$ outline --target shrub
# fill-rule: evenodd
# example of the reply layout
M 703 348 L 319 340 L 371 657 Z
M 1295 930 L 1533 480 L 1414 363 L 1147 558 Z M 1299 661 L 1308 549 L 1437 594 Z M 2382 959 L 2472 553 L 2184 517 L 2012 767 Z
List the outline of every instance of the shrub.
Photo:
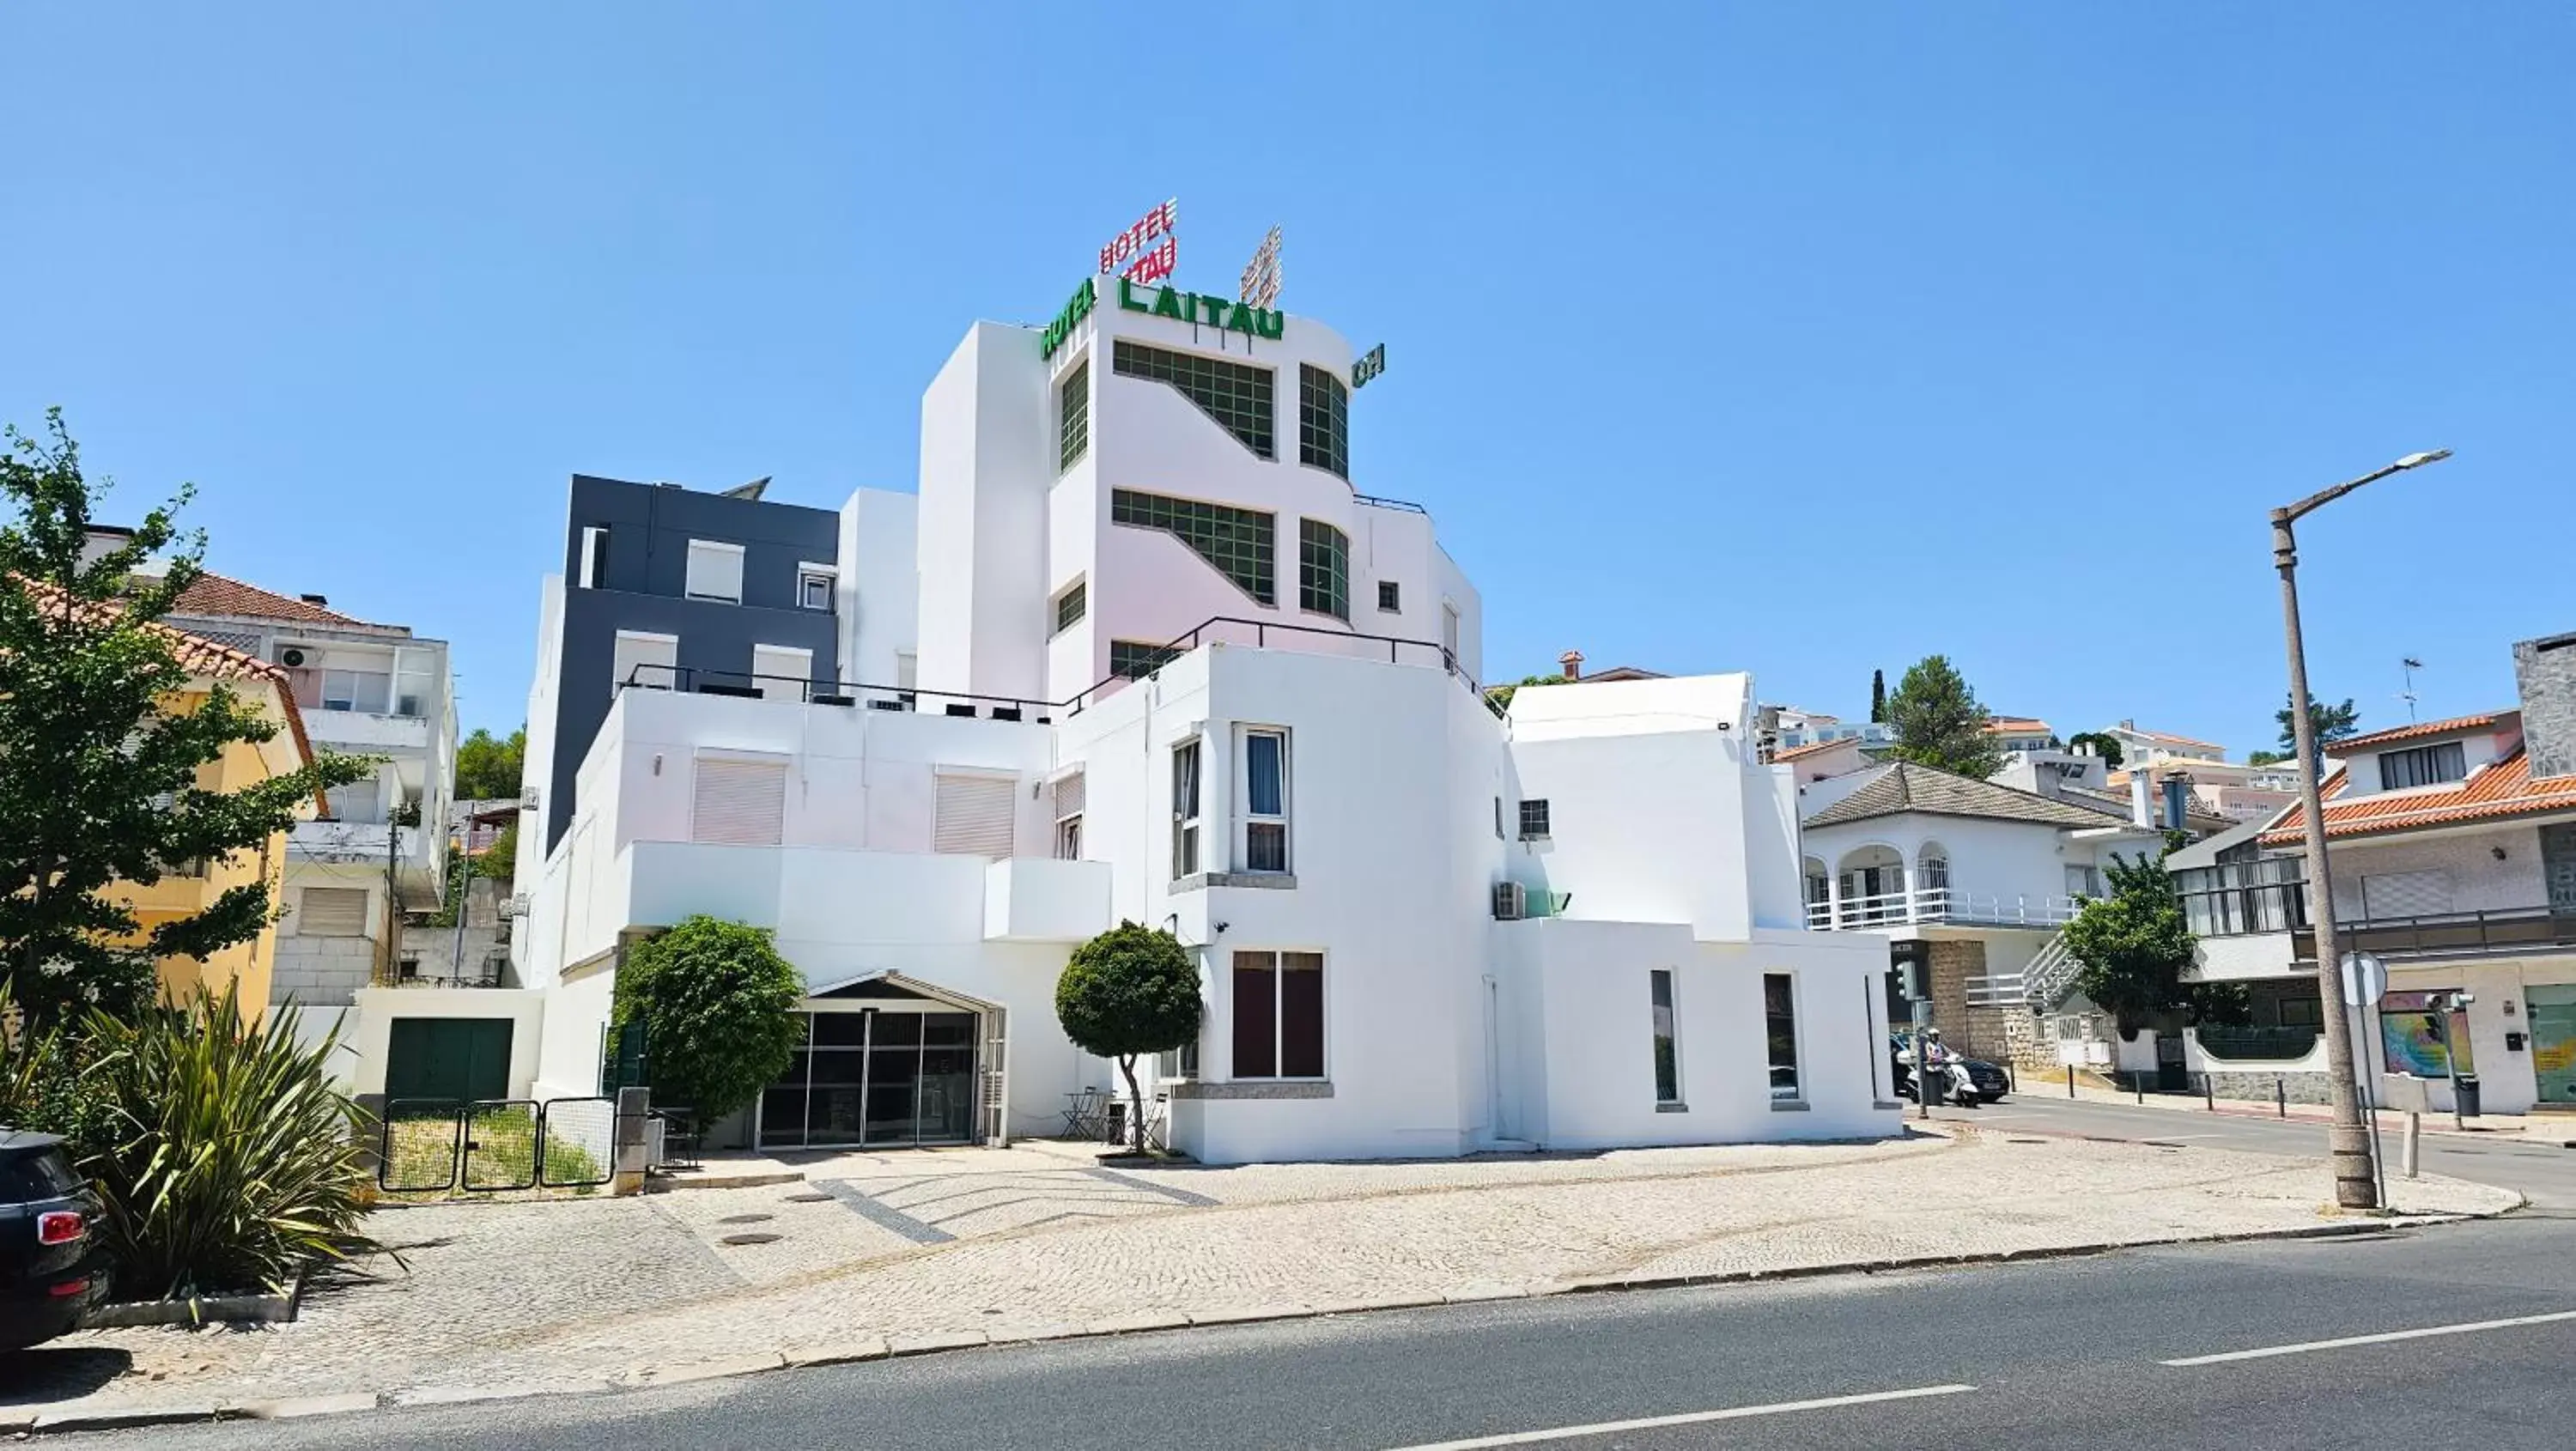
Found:
M 1137 1056 L 1178 1048 L 1198 1035 L 1203 1010 L 1197 970 L 1188 953 L 1172 934 L 1126 922 L 1076 947 L 1056 987 L 1056 1011 L 1069 1039 L 1084 1052 L 1117 1060 L 1130 1092 L 1129 1124 L 1136 1152 L 1144 1148 L 1143 1099 L 1133 1068 Z
M 116 1291 L 123 1298 L 170 1298 L 280 1287 L 317 1262 L 342 1260 L 382 1249 L 359 1228 L 373 1186 L 357 1108 L 331 1084 L 328 1063 L 337 1034 L 312 1047 L 297 1042 L 291 1012 L 245 1023 L 233 989 L 217 997 L 201 986 L 185 1004 L 151 1010 L 130 1023 L 94 1011 L 54 1045 L 78 1057 L 76 1097 L 87 1102 L 74 1142 L 77 1166 L 97 1184 L 107 1209 L 101 1233 L 114 1258 Z
M 805 994 L 801 974 L 777 952 L 767 931 L 702 915 L 691 917 L 634 948 L 616 972 L 614 1022 L 643 1024 L 649 1077 L 657 1099 L 693 1108 L 702 1120 L 717 1118 L 749 1103 L 788 1068 L 801 1038 L 800 1008 Z

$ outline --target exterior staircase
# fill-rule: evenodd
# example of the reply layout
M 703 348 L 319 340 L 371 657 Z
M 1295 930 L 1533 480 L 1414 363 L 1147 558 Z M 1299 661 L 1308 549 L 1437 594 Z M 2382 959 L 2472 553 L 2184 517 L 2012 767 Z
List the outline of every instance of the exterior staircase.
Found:
M 2050 1014 L 2072 994 L 2081 964 L 2067 947 L 2062 930 L 2053 934 L 2023 970 L 2022 983 L 2024 998 L 2034 1013 L 2043 1016 Z

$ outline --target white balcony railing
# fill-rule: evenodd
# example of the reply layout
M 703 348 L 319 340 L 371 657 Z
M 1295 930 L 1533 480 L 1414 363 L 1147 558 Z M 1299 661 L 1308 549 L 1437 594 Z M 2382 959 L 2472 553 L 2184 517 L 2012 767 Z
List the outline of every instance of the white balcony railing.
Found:
M 1811 930 L 1865 930 L 1892 925 L 1941 924 L 2056 927 L 2071 921 L 2080 909 L 2080 902 L 2073 897 L 1976 894 L 1941 886 L 1808 904 L 1808 925 Z

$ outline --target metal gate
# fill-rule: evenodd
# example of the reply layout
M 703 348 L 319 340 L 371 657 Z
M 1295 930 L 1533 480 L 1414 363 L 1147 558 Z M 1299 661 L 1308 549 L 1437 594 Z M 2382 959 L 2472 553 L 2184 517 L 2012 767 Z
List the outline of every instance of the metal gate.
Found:
M 389 1100 L 379 1129 L 378 1185 L 389 1193 L 506 1192 L 539 1188 L 578 1188 L 607 1183 L 614 1170 L 617 1117 L 613 1098 L 593 1097 L 546 1101 L 417 1099 Z
M 458 1102 L 445 1099 L 396 1099 L 388 1101 L 381 1123 L 378 1162 L 378 1183 L 385 1191 L 398 1193 L 443 1192 L 453 1187 L 464 1129 Z

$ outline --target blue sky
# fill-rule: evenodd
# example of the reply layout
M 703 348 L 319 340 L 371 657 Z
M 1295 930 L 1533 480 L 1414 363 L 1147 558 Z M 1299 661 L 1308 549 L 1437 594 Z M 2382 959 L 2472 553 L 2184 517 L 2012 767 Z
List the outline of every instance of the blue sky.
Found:
M 465 723 L 509 727 L 523 715 L 540 574 L 559 565 L 565 481 L 573 471 L 719 487 L 772 474 L 774 498 L 835 506 L 853 486 L 912 488 L 919 392 L 971 318 L 1044 321 L 1111 234 L 1156 200 L 1180 197 L 1183 286 L 1225 290 L 1267 225 L 1286 226 L 1284 304 L 1389 352 L 1389 371 L 1355 403 L 1354 483 L 1425 504 L 1486 600 L 1488 675 L 1514 679 L 1579 646 L 1594 664 L 1756 671 L 1764 698 L 1859 715 L 1872 671 L 1946 651 L 1993 706 L 2079 730 L 2123 717 L 2247 749 L 2268 744 L 2284 678 L 2265 510 L 2417 448 L 2459 455 L 2341 502 L 2303 530 L 2312 670 L 2321 694 L 2359 698 L 2367 725 L 2400 721 L 2398 658 L 2418 654 L 2425 715 L 2508 703 L 2510 640 L 2576 627 L 2568 549 L 2576 452 L 2576 110 L 2567 100 L 2576 18 L 2558 7 L 1886 5 L 1489 6 L 676 6 L 635 4 L 162 7 L 14 3 L 2 10 L 0 416 L 27 426 L 58 402 L 130 514 L 192 479 L 216 569 L 455 641 Z

